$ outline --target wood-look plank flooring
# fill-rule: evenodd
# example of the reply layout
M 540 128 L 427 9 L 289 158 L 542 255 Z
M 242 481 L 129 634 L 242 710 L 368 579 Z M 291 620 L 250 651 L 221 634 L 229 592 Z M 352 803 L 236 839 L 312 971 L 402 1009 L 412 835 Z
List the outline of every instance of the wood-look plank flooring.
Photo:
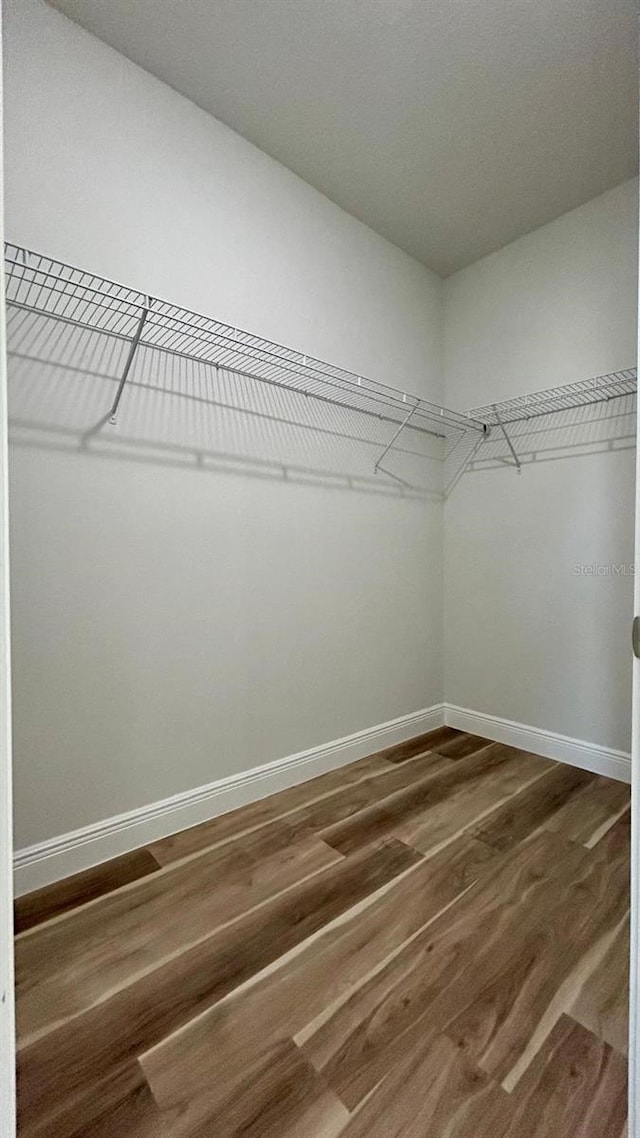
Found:
M 446 727 L 172 836 L 16 901 L 16 962 L 19 1064 L 19 1133 L 22 1138 L 416 1138 L 622 1138 L 625 1133 L 629 927 L 629 787 Z

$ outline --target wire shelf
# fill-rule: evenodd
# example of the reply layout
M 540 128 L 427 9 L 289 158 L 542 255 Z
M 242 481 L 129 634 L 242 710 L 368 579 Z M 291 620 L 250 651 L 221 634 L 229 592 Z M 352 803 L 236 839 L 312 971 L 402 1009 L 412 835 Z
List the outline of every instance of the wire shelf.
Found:
M 517 423 L 541 416 L 588 406 L 635 394 L 637 390 L 637 371 L 635 367 L 618 371 L 481 407 L 471 412 L 472 416 L 492 426 Z
M 7 306 L 15 312 L 49 317 L 82 330 L 125 342 L 136 348 L 150 348 L 212 366 L 262 384 L 271 385 L 393 424 L 446 439 L 457 439 L 468 430 L 482 432 L 483 424 L 468 416 L 446 409 L 409 393 L 353 373 L 229 325 L 150 296 L 9 243 L 5 247 Z
M 504 443 L 518 470 L 521 464 L 510 434 L 518 439 L 528 421 L 631 396 L 637 391 L 637 369 L 629 368 L 460 413 L 239 329 L 7 242 L 5 249 L 8 346 L 17 393 L 12 404 L 17 422 L 74 432 L 83 445 L 96 438 L 108 421 L 113 425 L 126 384 L 126 428 L 131 442 L 177 446 L 197 454 L 198 462 L 209 451 L 231 457 L 254 453 L 259 461 L 302 467 L 315 460 L 342 475 L 379 475 L 410 491 L 448 492 L 471 465 L 477 464 L 490 436 L 493 449 Z M 425 487 L 423 475 L 427 468 L 432 485 Z M 442 478 L 433 471 L 444 464 Z

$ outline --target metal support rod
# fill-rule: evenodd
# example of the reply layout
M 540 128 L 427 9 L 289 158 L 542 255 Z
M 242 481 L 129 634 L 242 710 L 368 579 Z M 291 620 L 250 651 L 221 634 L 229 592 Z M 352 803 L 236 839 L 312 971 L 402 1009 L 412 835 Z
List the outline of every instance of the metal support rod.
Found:
M 410 410 L 406 417 L 398 427 L 391 439 L 382 452 L 374 466 L 374 473 L 377 473 L 380 467 L 380 464 L 400 434 L 408 424 L 412 416 L 418 407 L 419 403 L 416 403 Z
M 108 421 L 115 426 L 118 408 L 122 395 L 140 340 L 146 319 L 149 313 L 151 305 L 151 298 L 147 298 L 147 306 L 143 308 L 141 314 L 135 334 L 130 344 L 129 350 L 123 371 L 115 397 L 111 408 L 108 414 Z
M 512 444 L 504 424 L 501 419 L 496 405 L 494 403 L 493 409 L 497 422 L 503 433 L 519 475 L 521 472 L 521 463 Z

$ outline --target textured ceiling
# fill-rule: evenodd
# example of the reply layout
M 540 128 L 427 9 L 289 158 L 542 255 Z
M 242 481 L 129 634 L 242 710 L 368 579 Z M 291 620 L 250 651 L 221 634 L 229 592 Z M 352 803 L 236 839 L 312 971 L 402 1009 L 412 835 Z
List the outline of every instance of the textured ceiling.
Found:
M 637 10 L 633 0 L 156 0 L 54 0 L 58 8 L 290 168 L 332 200 L 444 276 L 634 175 L 637 168 Z

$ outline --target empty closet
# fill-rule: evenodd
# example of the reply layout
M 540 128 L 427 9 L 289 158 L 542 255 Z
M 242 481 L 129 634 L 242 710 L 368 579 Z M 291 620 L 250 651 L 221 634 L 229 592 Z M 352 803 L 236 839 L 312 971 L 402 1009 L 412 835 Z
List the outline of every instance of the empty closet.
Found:
M 590 1138 L 622 1138 L 631 1063 L 629 1138 L 635 1123 L 635 972 L 631 973 L 631 1049 L 627 1044 L 629 938 L 637 940 L 629 899 L 630 787 L 637 743 L 631 628 L 640 603 L 635 580 L 638 251 L 637 111 L 628 8 L 505 13 L 492 0 L 455 15 L 445 3 L 248 4 L 97 6 L 86 0 L 9 0 L 5 5 L 5 319 L 8 397 L 13 729 L 13 852 L 21 1135 L 223 1138 L 371 1138 L 436 1126 L 457 1138 L 493 1133 L 516 1138 L 542 1095 L 550 1127 Z

